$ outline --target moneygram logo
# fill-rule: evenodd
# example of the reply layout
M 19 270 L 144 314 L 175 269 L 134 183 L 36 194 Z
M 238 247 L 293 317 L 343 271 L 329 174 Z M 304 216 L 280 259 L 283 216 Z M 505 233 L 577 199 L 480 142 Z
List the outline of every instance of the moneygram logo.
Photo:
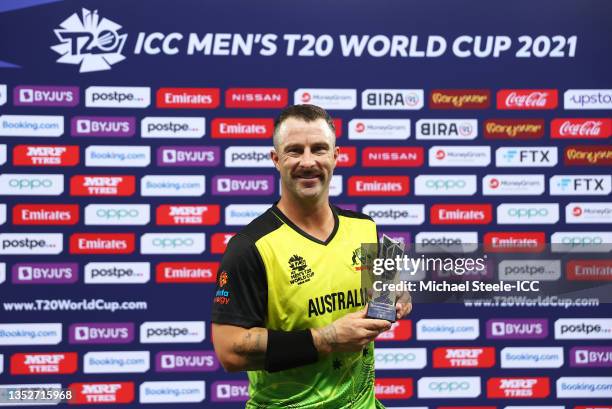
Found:
M 411 119 L 353 119 L 348 123 L 349 135 L 349 139 L 358 140 L 405 140 L 409 138 L 411 134 Z
M 569 110 L 600 110 L 598 109 L 607 110 L 612 109 L 612 89 L 571 89 L 564 92 L 564 109 Z
M 288 89 L 284 88 L 231 88 L 225 91 L 225 103 L 227 108 L 260 108 L 277 109 L 284 108 L 288 103 Z
M 18 204 L 13 207 L 12 221 L 14 225 L 75 225 L 79 220 L 79 205 L 32 204 Z
M 53 30 L 60 43 L 51 47 L 52 50 L 61 55 L 55 62 L 66 64 L 79 65 L 79 73 L 110 70 L 111 66 L 125 59 L 122 52 L 128 34 L 119 34 L 122 26 L 106 18 L 98 16 L 98 10 L 92 11 L 83 8 L 81 17 L 78 13 L 74 13 L 60 24 L 60 28 Z
M 362 151 L 362 163 L 363 167 L 419 167 L 423 165 L 424 159 L 424 149 L 421 147 L 365 147 Z
M 489 204 L 435 204 L 430 209 L 430 224 L 489 224 L 492 220 L 492 206 Z
M 229 226 L 239 226 L 246 225 L 256 218 L 263 214 L 270 206 L 266 204 L 231 204 L 225 207 L 225 224 Z
M 53 255 L 60 254 L 63 250 L 63 235 L 60 233 L 4 233 L 0 235 L 0 254 L 5 255 L 36 255 L 40 254 Z
M 156 225 L 215 225 L 219 223 L 220 219 L 220 205 L 177 205 L 159 205 L 156 210 Z
M 132 196 L 135 192 L 135 177 L 132 175 L 73 175 L 70 180 L 70 192 L 71 196 Z
M 569 146 L 565 148 L 564 155 L 564 165 L 568 166 L 612 166 L 612 147 L 600 145 L 598 146 Z
M 480 377 L 422 377 L 417 381 L 418 393 L 418 398 L 474 398 L 480 396 L 481 392 L 480 381 Z
M 157 353 L 155 358 L 156 364 L 156 372 L 205 372 L 214 371 L 218 369 L 220 365 L 214 351 L 162 351 Z
M 509 89 L 505 90 L 501 90 L 497 92 L 497 109 L 504 110 L 542 110 L 555 109 L 558 104 L 558 92 L 554 89 L 522 89 L 514 90 Z
M 424 223 L 425 217 L 425 208 L 423 204 L 406 205 L 400 204 L 396 205 L 390 204 L 369 204 L 363 207 L 362 212 L 373 218 L 377 224 L 386 225 L 419 225 Z
M 533 378 L 489 378 L 487 382 L 487 398 L 521 398 L 525 399 L 540 398 L 545 398 L 549 396 L 550 392 L 550 383 L 548 377 L 537 377 Z
M 150 278 L 150 263 L 146 262 L 118 262 L 108 263 L 92 262 L 85 265 L 84 270 L 84 282 L 87 284 L 140 284 L 148 282 Z
M 572 202 L 567 205 L 565 209 L 566 219 L 566 223 L 610 223 L 612 215 L 612 203 Z
M 558 203 L 541 204 L 537 203 L 502 203 L 497 208 L 497 224 L 554 224 L 558 222 L 559 218 L 559 207 Z
M 219 268 L 220 262 L 161 262 L 156 267 L 156 282 L 161 283 L 215 283 L 216 272 Z M 214 242 L 212 242 L 210 247 L 214 246 Z
M 163 167 L 216 167 L 220 162 L 220 148 L 216 146 L 162 146 L 157 149 L 157 165 Z
M 163 322 L 144 322 L 140 327 L 140 343 L 201 343 L 205 338 L 205 321 L 165 321 Z
M 486 322 L 486 339 L 545 339 L 548 335 L 548 319 L 491 319 Z
M 612 190 L 612 176 L 608 175 L 602 174 L 600 175 L 555 175 L 550 178 L 549 186 L 550 186 L 550 195 L 609 195 Z
M 348 196 L 406 196 L 409 192 L 409 176 L 351 176 L 348 180 Z
M 412 338 L 412 320 L 399 320 L 391 324 L 391 328 L 387 331 L 383 332 L 376 337 L 376 341 L 403 341 Z
M 551 121 L 551 138 L 557 138 L 561 139 L 565 138 L 590 139 L 609 138 L 612 133 L 612 119 L 608 118 L 558 118 Z
M 134 382 L 98 382 L 96 383 L 72 383 L 67 386 L 72 392 L 72 397 L 68 402 L 71 404 L 123 404 L 132 402 L 134 399 Z
M 377 370 L 388 369 L 421 369 L 425 367 L 427 363 L 427 357 L 426 348 L 376 348 L 374 353 L 375 357 L 375 367 Z
M 415 186 L 415 195 L 420 196 L 470 196 L 475 194 L 477 189 L 475 175 L 420 175 L 415 178 L 414 184 Z
M 215 175 L 212 182 L 213 195 L 228 196 L 233 196 L 270 195 L 274 193 L 274 175 Z
M 499 262 L 498 271 L 499 280 L 512 281 L 528 280 L 531 281 L 554 281 L 561 278 L 561 260 L 514 260 L 506 260 Z
M 569 319 L 562 318 L 555 321 L 554 325 L 555 333 L 555 339 L 612 339 L 612 319 L 608 318 L 591 318 Z
M 150 146 L 137 146 L 119 145 L 115 146 L 103 145 L 90 145 L 85 150 L 85 165 L 88 167 L 147 167 L 150 163 Z
M 62 374 L 69 374 L 77 372 L 77 352 L 55 352 L 53 353 L 16 353 L 11 356 L 10 365 L 10 371 L 12 375 L 39 375 Z
M 612 347 L 608 346 L 599 347 L 593 346 L 581 346 L 579 347 L 573 347 L 570 351 L 570 367 L 612 367 Z
M 430 167 L 485 167 L 489 165 L 491 161 L 491 146 L 433 146 L 428 150 L 429 164 Z
M 294 93 L 294 104 L 313 104 L 327 110 L 351 110 L 355 108 L 357 104 L 357 95 L 355 89 L 297 89 Z
M 18 263 L 13 265 L 12 270 L 12 280 L 13 284 L 72 284 L 78 281 L 78 263 Z
M 87 116 L 78 116 L 71 119 L 71 136 L 96 137 L 130 137 L 134 136 L 136 129 L 136 122 L 134 117 L 109 117 Z
M 374 382 L 375 396 L 379 399 L 406 399 L 412 397 L 414 392 L 413 381 L 411 378 L 381 378 L 377 377 Z
M 206 127 L 205 126 L 206 118 L 202 117 L 145 117 L 141 122 L 141 134 L 143 138 L 202 138 L 205 134 Z
M 520 140 L 527 139 L 538 139 L 544 137 L 544 125 L 545 121 L 542 119 L 490 119 L 484 121 L 484 135 L 486 139 L 516 139 Z
M 501 147 L 496 150 L 496 167 L 551 167 L 556 165 L 558 161 L 558 153 L 556 147 Z
M 234 167 L 273 167 L 273 163 L 271 159 L 270 154 L 272 147 L 252 146 L 230 146 L 225 151 L 225 166 L 229 168 Z
M 16 145 L 13 150 L 13 164 L 16 166 L 74 166 L 78 164 L 79 160 L 79 147 L 75 145 Z
M 205 233 L 146 233 L 141 236 L 140 243 L 141 254 L 202 254 L 205 250 Z
M 158 108 L 169 108 L 210 109 L 217 108 L 220 103 L 220 88 L 161 88 L 157 91 L 156 98 L 156 103 Z
M 71 325 L 69 329 L 69 344 L 124 344 L 131 343 L 134 339 L 134 323 L 77 323 Z
M 437 89 L 430 92 L 429 105 L 430 109 L 486 109 L 490 107 L 491 101 L 491 95 L 490 90 L 482 89 Z
M 205 191 L 205 176 L 195 175 L 147 175 L 141 178 L 141 196 L 159 196 L 163 197 L 170 196 L 192 196 L 196 197 L 204 195 Z
M 91 204 L 85 207 L 85 225 L 144 225 L 149 224 L 150 216 L 149 204 Z
M 148 351 L 99 351 L 95 352 L 88 352 L 83 355 L 83 373 L 143 373 L 149 370 L 150 366 L 150 355 Z
M 491 368 L 495 363 L 495 347 L 439 347 L 434 349 L 433 354 L 433 368 Z
M 13 324 L 0 324 L 0 345 L 5 345 L 9 346 L 14 345 L 56 345 L 60 343 L 62 339 L 62 323 L 15 323 Z
M 219 381 L 213 383 L 211 387 L 212 394 L 211 401 L 214 402 L 240 402 L 247 401 L 249 397 L 248 388 L 249 384 L 248 381 Z
M 482 189 L 483 195 L 543 195 L 545 188 L 545 182 L 544 175 L 533 175 L 521 174 L 509 175 L 495 174 L 491 175 L 489 174 L 484 176 L 482 180 Z
M 421 140 L 470 140 L 475 139 L 478 135 L 478 121 L 475 119 L 421 119 L 416 122 L 416 139 Z
M 211 138 L 224 138 L 247 139 L 268 139 L 272 137 L 274 125 L 274 120 L 270 118 L 215 118 L 212 122 Z
M 423 108 L 424 104 L 424 91 L 421 89 L 365 89 L 361 95 L 361 105 L 363 110 L 419 110 Z
M 102 86 L 89 86 L 85 92 L 85 107 L 102 108 L 147 108 L 150 104 L 150 87 L 128 87 L 116 86 L 112 87 Z
M 422 319 L 417 322 L 416 339 L 419 340 L 472 340 L 478 338 L 479 334 L 479 319 Z
M 501 364 L 501 368 L 558 368 L 562 366 L 564 362 L 563 351 L 563 347 L 507 347 L 502 349 L 500 354 Z

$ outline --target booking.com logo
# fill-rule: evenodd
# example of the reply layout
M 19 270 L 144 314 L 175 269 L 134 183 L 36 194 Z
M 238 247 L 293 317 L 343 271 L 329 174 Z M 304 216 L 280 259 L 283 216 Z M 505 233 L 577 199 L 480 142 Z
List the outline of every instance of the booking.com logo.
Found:
M 74 13 L 60 24 L 60 28 L 53 30 L 60 43 L 50 48 L 62 56 L 55 61 L 66 64 L 80 65 L 79 73 L 110 70 L 111 66 L 125 59 L 122 52 L 128 35 L 117 32 L 123 27 L 110 20 L 99 16 L 97 10 L 93 11 L 83 9 L 81 18 L 78 13 Z

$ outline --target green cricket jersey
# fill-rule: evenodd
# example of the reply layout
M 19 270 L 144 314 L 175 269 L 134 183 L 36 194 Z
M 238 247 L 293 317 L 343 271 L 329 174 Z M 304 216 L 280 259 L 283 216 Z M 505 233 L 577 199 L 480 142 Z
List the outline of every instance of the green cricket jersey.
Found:
M 367 302 L 367 293 L 361 284 L 361 265 L 360 252 L 362 243 L 377 243 L 376 226 L 372 219 L 363 214 L 332 207 L 335 223 L 333 232 L 325 242 L 312 237 L 292 223 L 277 207 L 273 206 L 232 238 L 224 255 L 217 278 L 217 286 L 212 313 L 212 323 L 229 324 L 249 328 L 257 326 L 277 330 L 288 331 L 322 327 L 347 314 L 363 308 Z M 313 364 L 273 373 L 262 370 L 248 372 L 250 398 L 246 408 L 345 408 L 370 409 L 383 407 L 374 397 L 374 348 L 371 342 L 363 351 L 356 353 L 333 353 Z

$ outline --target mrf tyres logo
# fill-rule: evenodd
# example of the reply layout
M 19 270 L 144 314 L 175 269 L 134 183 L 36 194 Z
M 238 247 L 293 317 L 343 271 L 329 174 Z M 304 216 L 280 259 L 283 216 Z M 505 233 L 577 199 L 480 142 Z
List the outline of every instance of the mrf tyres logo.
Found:
M 53 30 L 61 44 L 53 45 L 51 49 L 61 55 L 56 62 L 60 63 L 78 65 L 80 73 L 108 70 L 115 64 L 125 59 L 122 52 L 128 34 L 119 34 L 122 26 L 108 19 L 99 16 L 97 10 L 93 11 L 82 9 L 81 15 L 74 13 L 60 24 L 60 28 Z

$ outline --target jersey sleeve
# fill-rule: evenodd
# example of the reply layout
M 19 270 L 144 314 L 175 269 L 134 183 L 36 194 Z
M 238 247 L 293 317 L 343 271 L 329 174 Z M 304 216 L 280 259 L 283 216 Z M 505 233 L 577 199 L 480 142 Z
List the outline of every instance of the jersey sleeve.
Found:
M 237 234 L 230 241 L 222 259 L 217 276 L 217 284 L 213 299 L 212 316 L 211 321 L 218 324 L 229 324 L 247 328 L 258 326 L 263 327 L 265 322 L 267 299 L 267 282 L 265 268 L 259 252 L 250 238 L 241 234 Z

